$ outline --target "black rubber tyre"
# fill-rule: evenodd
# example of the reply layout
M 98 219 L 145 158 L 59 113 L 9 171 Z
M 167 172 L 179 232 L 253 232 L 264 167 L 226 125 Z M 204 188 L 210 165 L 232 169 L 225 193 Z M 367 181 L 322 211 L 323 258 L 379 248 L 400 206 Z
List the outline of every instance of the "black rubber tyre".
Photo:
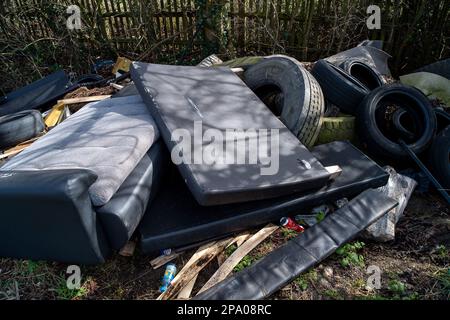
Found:
M 449 58 L 429 65 L 421 68 L 415 71 L 416 72 L 427 72 L 437 74 L 442 76 L 448 79 L 450 79 L 450 58 Z
M 362 61 L 358 59 L 349 59 L 338 66 L 346 72 L 351 75 L 358 80 L 367 88 L 371 91 L 375 89 L 380 87 L 385 84 L 385 82 L 381 74 L 370 66 Z
M 271 110 L 298 138 L 305 146 L 312 147 L 314 144 L 320 131 L 325 107 L 325 102 L 322 91 L 319 85 L 312 75 L 296 60 L 286 56 L 279 55 L 265 58 L 258 63 L 252 66 L 245 72 L 244 76 L 246 84 L 261 98 Z
M 35 110 L 28 110 L 0 117 L 0 149 L 4 149 L 15 146 L 25 141 L 35 137 L 45 129 L 45 125 L 41 113 Z
M 408 140 L 412 140 L 416 138 L 415 134 L 412 132 L 402 123 L 406 122 L 403 120 L 408 114 L 405 110 L 401 109 L 399 109 L 393 113 L 392 119 L 394 127 L 399 135 L 400 138 Z
M 361 82 L 340 68 L 332 64 L 325 60 L 319 60 L 312 69 L 312 73 L 319 83 L 326 99 L 341 109 L 345 113 L 355 115 L 358 107 L 361 102 L 367 95 L 369 91 Z
M 212 54 L 201 61 L 197 66 L 200 67 L 211 67 L 211 66 L 223 63 L 223 62 L 216 54 Z
M 397 160 L 408 160 L 409 156 L 399 143 L 400 136 L 393 124 L 392 117 L 395 112 L 399 109 L 403 109 L 411 115 L 413 126 L 413 133 L 416 138 L 412 141 L 405 141 L 415 154 L 420 154 L 429 146 L 435 135 L 437 123 L 435 114 L 427 97 L 418 90 L 412 87 L 396 84 L 392 84 L 376 89 L 367 96 L 360 105 L 356 116 L 358 137 L 364 146 L 366 146 L 369 152 L 380 157 L 389 158 Z
M 96 74 L 86 74 L 88 75 L 83 75 L 78 78 L 75 82 L 74 84 L 77 85 L 86 87 L 91 88 L 98 86 L 106 82 L 105 78 L 103 76 Z
M 430 169 L 435 177 L 448 192 L 450 188 L 450 126 L 448 126 L 440 133 L 436 137 L 429 151 L 429 161 Z

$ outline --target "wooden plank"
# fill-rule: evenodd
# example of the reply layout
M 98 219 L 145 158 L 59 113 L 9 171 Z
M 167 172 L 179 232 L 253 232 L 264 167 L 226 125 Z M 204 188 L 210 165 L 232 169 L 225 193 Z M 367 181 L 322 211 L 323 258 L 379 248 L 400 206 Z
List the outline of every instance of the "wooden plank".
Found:
M 97 96 L 85 97 L 75 98 L 59 100 L 58 103 L 59 104 L 61 103 L 65 105 L 93 102 L 100 101 L 107 99 L 111 97 L 111 95 L 100 95 L 102 96 Z
M 279 228 L 279 226 L 269 224 L 254 235 L 249 239 L 230 256 L 214 274 L 202 288 L 199 293 L 203 292 L 218 283 L 225 279 L 233 270 L 236 265 L 249 253 L 257 246 Z
M 176 276 L 173 280 L 171 284 L 166 291 L 159 296 L 157 300 L 166 300 L 175 297 L 183 287 L 185 287 L 201 270 L 222 251 L 227 247 L 232 239 L 228 238 L 220 241 L 210 243 L 200 247 L 197 251 L 186 264 L 180 272 Z
M 197 273 L 188 284 L 183 288 L 182 288 L 177 297 L 177 299 L 182 300 L 190 299 L 191 293 L 195 285 L 196 281 L 198 277 L 198 275 Z
M 162 255 L 152 260 L 150 263 L 153 269 L 158 269 L 166 264 L 171 261 L 172 261 L 181 255 L 181 253 L 174 253 L 170 255 Z
M 193 289 L 198 276 L 198 274 L 194 276 L 194 278 L 183 288 L 182 288 L 177 297 L 177 299 L 189 299 L 191 295 L 191 293 Z M 241 246 L 250 236 L 250 232 L 246 232 L 236 237 L 228 244 L 226 248 L 230 247 L 231 245 L 236 244 L 237 247 Z M 218 258 L 220 256 L 219 255 L 224 253 L 224 251 L 223 251 L 218 254 Z
M 34 142 L 39 139 L 42 135 L 39 136 L 34 138 L 26 141 L 12 148 L 5 150 L 5 152 L 4 153 L 0 155 L 0 160 L 1 160 L 14 156 L 18 154 L 24 150 L 28 147 Z

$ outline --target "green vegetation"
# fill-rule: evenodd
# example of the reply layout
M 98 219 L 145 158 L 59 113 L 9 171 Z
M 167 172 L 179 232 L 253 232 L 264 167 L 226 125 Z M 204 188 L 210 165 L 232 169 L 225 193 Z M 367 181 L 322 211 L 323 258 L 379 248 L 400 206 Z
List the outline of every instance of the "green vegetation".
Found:
M 80 288 L 76 289 L 69 289 L 67 286 L 66 279 L 62 277 L 59 282 L 58 286 L 56 289 L 56 291 L 58 299 L 65 300 L 69 300 L 78 299 L 86 297 L 88 293 L 88 290 L 83 284 Z
M 238 272 L 243 270 L 244 269 L 250 266 L 256 259 L 248 255 L 244 257 L 240 262 L 234 269 L 234 272 Z
M 309 284 L 316 282 L 318 279 L 318 274 L 316 270 L 313 269 L 308 272 L 304 274 L 301 275 L 294 280 L 294 283 L 298 286 L 300 290 L 304 291 L 309 288 Z
M 357 241 L 353 243 L 348 243 L 336 250 L 336 254 L 340 257 L 340 264 L 346 268 L 351 266 L 364 267 L 365 263 L 364 258 L 361 254 L 357 253 L 362 250 L 365 245 L 366 244 L 362 242 Z
M 389 291 L 397 295 L 402 295 L 405 293 L 406 289 L 406 287 L 404 283 L 399 280 L 394 279 L 389 282 L 388 287 Z

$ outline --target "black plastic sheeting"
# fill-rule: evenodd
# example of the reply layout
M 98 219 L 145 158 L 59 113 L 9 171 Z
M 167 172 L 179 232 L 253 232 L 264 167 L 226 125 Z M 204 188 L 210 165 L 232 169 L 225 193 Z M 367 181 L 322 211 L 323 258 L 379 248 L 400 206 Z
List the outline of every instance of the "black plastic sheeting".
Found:
M 64 71 L 61 70 L 17 90 L 7 95 L 2 103 L 0 103 L 0 116 L 8 114 L 16 113 L 23 110 L 40 109 L 53 102 L 79 86 L 72 86 L 69 79 Z
M 321 205 L 326 201 L 333 201 L 346 197 L 352 197 L 370 188 L 375 188 L 385 185 L 389 179 L 389 174 L 348 142 L 335 142 L 316 147 L 311 152 L 325 165 L 339 165 L 342 170 L 342 174 L 326 187 L 309 192 L 260 201 L 256 201 L 240 204 L 206 207 L 199 205 L 193 197 L 177 170 L 173 170 L 172 175 L 168 175 L 161 186 L 159 193 L 152 204 L 148 209 L 139 228 L 142 250 L 147 253 L 153 253 L 163 249 L 172 249 L 246 230 L 277 220 L 284 216 L 299 214 L 306 214 L 311 207 Z
M 205 206 L 218 205 L 268 199 L 322 187 L 327 183 L 331 175 L 309 151 L 245 84 L 245 83 L 228 68 L 205 68 L 185 66 L 169 66 L 134 62 L 131 71 L 133 80 L 159 128 L 164 141 L 172 153 L 180 156 L 178 168 L 193 195 L 199 203 Z M 213 154 L 220 157 L 206 160 L 203 156 Z M 237 153 L 241 161 L 237 161 Z
M 348 205 L 332 214 L 320 223 L 307 230 L 250 267 L 228 278 L 194 298 L 200 300 L 253 300 L 267 298 L 299 275 L 323 260 L 333 253 L 341 246 L 353 238 L 359 233 L 396 206 L 398 202 L 373 189 L 366 191 L 351 201 Z

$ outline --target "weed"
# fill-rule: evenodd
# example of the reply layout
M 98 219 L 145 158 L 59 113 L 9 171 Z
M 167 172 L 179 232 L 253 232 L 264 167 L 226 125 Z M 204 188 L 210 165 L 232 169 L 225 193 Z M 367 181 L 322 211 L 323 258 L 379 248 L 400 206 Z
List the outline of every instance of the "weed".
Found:
M 88 289 L 84 286 L 79 287 L 81 288 L 75 289 L 69 289 L 67 286 L 66 278 L 62 277 L 56 289 L 56 291 L 58 299 L 67 300 L 71 300 L 81 298 L 85 298 L 88 293 Z
M 20 262 L 20 265 L 18 271 L 22 276 L 26 276 L 33 275 L 38 272 L 45 266 L 45 262 L 37 261 L 28 260 Z
M 283 237 L 287 239 L 288 240 L 295 238 L 299 234 L 295 231 L 290 229 L 284 228 L 282 228 L 282 231 Z
M 450 299 L 450 267 L 447 271 L 444 270 L 438 274 L 437 279 L 441 287 L 444 294 L 447 298 L 448 299 Z
M 234 269 L 234 272 L 239 272 L 248 267 L 254 262 L 254 258 L 252 258 L 252 257 L 248 255 L 244 257 Z
M 317 223 L 319 223 L 325 219 L 326 215 L 324 212 L 320 212 L 316 214 L 316 219 Z
M 399 280 L 394 279 L 389 282 L 388 287 L 389 291 L 390 291 L 394 294 L 398 294 L 402 295 L 405 293 L 406 289 L 406 287 L 404 283 Z
M 332 299 L 337 300 L 342 299 L 342 298 L 338 291 L 330 289 L 324 291 L 324 295 Z
M 447 246 L 441 245 L 440 245 L 436 248 L 436 252 L 438 256 L 442 259 L 445 259 L 449 257 L 449 252 L 446 247 Z
M 358 289 L 365 288 L 366 284 L 366 281 L 363 279 L 359 278 L 359 279 L 354 280 L 352 284 L 353 288 Z
M 231 245 L 225 249 L 225 254 L 227 257 L 231 256 L 234 252 L 235 251 L 237 250 L 237 246 L 234 244 L 232 245 Z
M 317 281 L 319 277 L 317 271 L 313 269 L 314 270 L 310 270 L 306 275 L 309 280 L 313 282 Z
M 299 287 L 301 291 L 305 291 L 308 287 L 308 280 L 306 276 L 304 275 L 302 275 L 300 276 L 294 280 L 294 283 Z
M 357 241 L 353 243 L 346 244 L 338 249 L 336 250 L 336 254 L 341 257 L 340 262 L 343 267 L 347 267 L 354 266 L 362 267 L 365 265 L 364 261 L 364 257 L 360 254 L 358 254 L 358 250 L 359 251 L 366 245 L 362 242 Z

